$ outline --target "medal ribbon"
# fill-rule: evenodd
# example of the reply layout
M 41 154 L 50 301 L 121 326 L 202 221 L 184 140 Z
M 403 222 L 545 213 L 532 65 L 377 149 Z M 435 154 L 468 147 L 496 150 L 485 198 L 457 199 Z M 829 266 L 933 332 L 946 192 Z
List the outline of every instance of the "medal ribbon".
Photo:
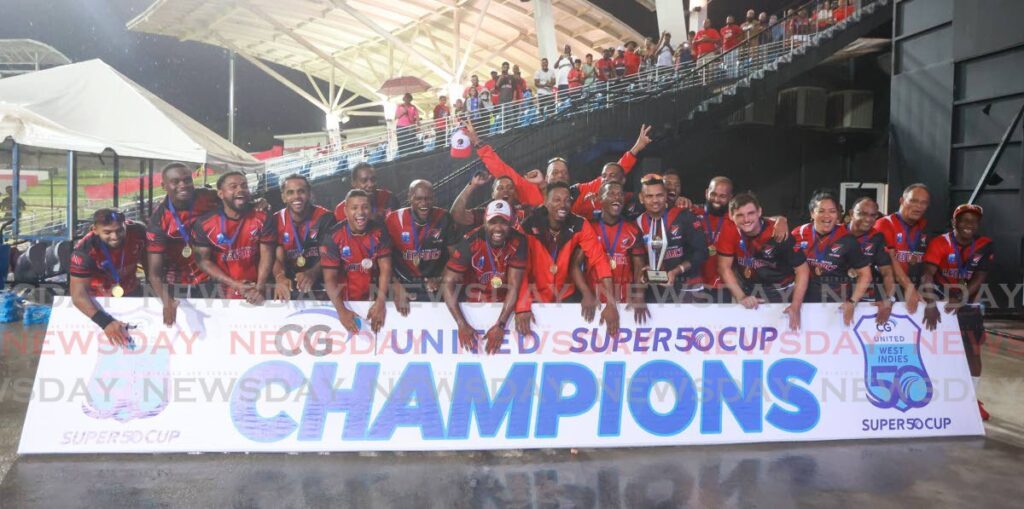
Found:
M 432 224 L 429 221 L 429 212 L 428 215 L 428 220 L 426 224 L 427 228 L 420 230 L 417 225 L 415 215 L 410 208 L 410 220 L 412 232 L 414 251 L 418 257 L 421 251 L 422 241 L 421 237 L 426 235 L 432 229 L 436 226 L 436 223 Z M 425 231 L 423 235 L 420 234 L 421 231 Z
M 124 245 L 127 241 L 127 233 L 126 238 L 121 247 L 121 256 L 120 263 L 116 270 L 115 270 L 111 254 L 106 243 L 102 241 L 98 242 L 106 260 L 105 260 L 104 264 L 113 278 L 116 286 L 120 286 L 120 270 L 123 270 L 125 255 L 128 246 Z
M 374 239 L 371 233 L 367 231 L 366 237 L 368 237 L 370 245 L 369 250 L 366 257 L 372 259 L 374 254 L 376 250 L 376 244 Z M 346 221 L 345 224 L 347 234 L 349 238 L 354 238 L 350 228 L 348 221 Z M 359 246 L 362 246 L 361 242 Z
M 898 212 L 896 216 L 900 224 L 901 230 L 903 231 L 907 246 L 911 254 L 917 252 L 920 242 L 920 235 L 913 236 L 915 241 L 911 242 L 912 233 L 914 229 L 902 217 Z
M 230 238 L 228 245 L 229 250 L 233 247 L 243 227 L 244 215 L 239 218 L 239 224 L 234 234 Z M 223 210 L 220 213 L 220 226 L 221 232 L 220 236 L 224 238 L 219 240 L 226 240 L 227 238 L 226 234 L 227 230 L 227 218 Z M 222 241 L 217 243 L 223 243 Z
M 954 255 L 954 261 L 956 265 L 959 279 L 966 284 L 967 280 L 968 268 L 969 261 L 971 257 L 977 249 L 977 240 L 972 241 L 970 245 L 962 248 L 956 240 L 954 233 L 950 232 L 947 236 L 949 242 L 953 249 Z M 962 253 L 966 250 L 966 254 Z
M 747 248 L 747 243 L 743 233 L 739 232 L 741 236 L 739 246 L 742 252 L 744 261 L 746 262 L 746 266 L 752 270 L 753 270 L 753 254 L 750 253 Z M 765 227 L 765 223 L 763 219 L 760 221 L 761 225 L 761 232 L 763 232 Z
M 720 235 L 720 233 L 725 221 L 724 216 L 720 219 L 717 227 L 713 234 L 711 231 L 711 226 L 709 218 L 710 214 L 709 208 L 705 204 L 704 211 L 705 213 L 702 219 L 703 220 L 705 233 L 708 245 L 713 247 Z
M 608 243 L 609 237 L 606 227 L 606 223 L 602 220 L 600 222 L 603 235 L 603 242 L 606 253 L 610 258 L 614 257 L 619 238 L 622 231 L 624 222 L 620 219 L 613 242 L 609 245 Z
M 177 230 L 182 237 L 187 246 L 190 244 L 190 237 L 187 229 L 183 222 L 179 217 L 172 200 L 167 196 L 167 207 L 171 213 L 172 217 L 175 221 Z M 195 198 L 194 196 L 189 205 L 189 217 L 192 217 L 195 204 Z
M 491 272 L 494 277 L 499 277 L 496 263 L 495 258 L 491 249 L 489 242 L 485 240 L 486 253 L 488 262 L 490 266 Z
M 289 226 L 289 228 L 295 240 L 295 244 L 298 249 L 299 254 L 301 257 L 304 253 L 303 241 L 308 238 L 312 220 L 312 214 L 310 214 L 310 218 L 304 223 L 304 232 L 301 238 L 298 235 L 295 228 L 294 222 L 291 217 L 290 211 L 285 210 L 286 222 Z
M 817 231 L 811 226 L 812 234 L 814 257 L 819 262 L 823 261 L 828 249 L 831 245 L 834 237 L 838 229 L 838 227 L 833 228 L 832 232 L 830 232 L 825 240 L 824 247 L 820 248 L 821 244 L 819 241 Z

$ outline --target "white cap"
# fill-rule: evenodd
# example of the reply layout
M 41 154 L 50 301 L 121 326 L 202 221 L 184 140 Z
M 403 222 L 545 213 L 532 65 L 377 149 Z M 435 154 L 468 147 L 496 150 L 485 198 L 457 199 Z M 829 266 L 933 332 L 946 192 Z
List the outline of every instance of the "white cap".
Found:
M 488 204 L 484 215 L 485 223 L 496 217 L 502 217 L 508 221 L 511 221 L 511 207 L 507 201 L 503 200 L 494 200 Z
M 450 144 L 450 153 L 452 158 L 462 159 L 470 157 L 472 154 L 472 149 L 471 142 L 465 130 L 461 128 L 455 130 L 451 137 Z

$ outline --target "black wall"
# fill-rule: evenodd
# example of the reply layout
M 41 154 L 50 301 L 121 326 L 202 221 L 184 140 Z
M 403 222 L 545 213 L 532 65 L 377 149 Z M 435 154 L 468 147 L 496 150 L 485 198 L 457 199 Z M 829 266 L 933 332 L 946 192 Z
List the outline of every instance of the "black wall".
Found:
M 891 152 L 889 172 L 893 201 L 903 185 L 921 180 L 934 189 L 928 219 L 934 230 L 947 229 L 952 207 L 967 200 L 1017 109 L 1024 103 L 1024 32 L 1018 22 L 1024 18 L 1024 3 L 1019 0 L 901 0 L 895 6 L 893 69 L 891 101 Z M 989 185 L 978 201 L 987 210 L 982 229 L 995 240 L 997 252 L 996 282 L 1014 284 L 1022 282 L 1022 245 L 1024 241 L 1024 197 L 1020 189 L 1024 165 L 1021 147 L 1021 131 L 1019 127 L 996 168 L 1002 183 Z M 1019 298 L 1013 305 L 1020 308 Z

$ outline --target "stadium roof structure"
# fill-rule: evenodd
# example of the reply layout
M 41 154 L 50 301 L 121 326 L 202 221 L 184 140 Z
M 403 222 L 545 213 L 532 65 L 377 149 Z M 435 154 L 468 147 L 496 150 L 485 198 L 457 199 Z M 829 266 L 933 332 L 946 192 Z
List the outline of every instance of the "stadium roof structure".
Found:
M 383 81 L 398 76 L 419 76 L 444 93 L 467 81 L 470 74 L 479 73 L 483 82 L 491 69 L 498 69 L 502 61 L 519 64 L 527 80 L 540 64 L 534 2 L 514 0 L 157 0 L 126 25 L 131 30 L 174 37 L 183 41 L 198 41 L 232 50 L 324 111 L 328 115 L 379 115 L 363 110 L 384 104 L 388 99 L 377 92 Z M 540 0 L 550 3 L 558 49 L 569 43 L 575 55 L 596 54 L 598 48 L 619 46 L 628 40 L 641 41 L 642 36 L 620 20 L 586 0 Z M 310 83 L 295 83 L 266 65 L 266 61 L 304 72 Z M 327 92 L 321 90 L 314 78 L 328 82 Z M 371 102 L 351 105 L 359 97 L 367 98 Z
M 70 59 L 59 51 L 44 43 L 30 39 L 0 39 L 0 78 L 37 71 L 42 69 L 71 63 Z

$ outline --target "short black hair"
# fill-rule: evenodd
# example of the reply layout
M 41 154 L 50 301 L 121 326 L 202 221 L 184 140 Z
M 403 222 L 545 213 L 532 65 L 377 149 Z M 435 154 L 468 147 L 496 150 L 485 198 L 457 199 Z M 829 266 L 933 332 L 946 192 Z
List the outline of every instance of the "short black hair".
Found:
M 814 192 L 808 203 L 808 209 L 809 213 L 813 213 L 814 210 L 820 202 L 827 200 L 833 201 L 836 206 L 840 216 L 843 214 L 843 207 L 838 197 L 833 191 L 826 189 L 822 189 Z
M 296 173 L 292 173 L 281 180 L 282 188 L 284 183 L 290 180 L 302 180 L 306 184 L 307 188 L 312 188 L 311 184 L 309 180 L 306 176 Z
M 216 187 L 219 191 L 227 179 L 233 176 L 239 176 L 246 180 L 246 177 L 244 173 L 240 171 L 235 171 L 233 170 L 223 174 L 217 179 L 216 183 Z
M 345 200 L 348 200 L 349 198 L 358 197 L 369 199 L 371 198 L 370 194 L 363 190 L 356 188 L 358 189 L 353 189 L 348 192 L 345 197 Z
M 564 189 L 568 192 L 570 192 L 570 185 L 567 183 L 558 181 L 560 182 L 556 182 L 548 183 L 544 193 L 546 198 L 553 190 L 558 189 Z
M 851 210 L 855 208 L 862 203 L 869 200 L 873 202 L 877 202 L 874 197 L 868 195 L 859 197 L 857 200 L 855 200 L 851 206 Z
M 350 176 L 351 176 L 351 179 L 355 179 L 358 172 L 365 170 L 375 171 L 375 167 L 371 163 L 365 162 L 358 163 L 352 168 Z
M 621 188 L 624 187 L 622 182 L 617 181 L 613 180 L 604 181 L 599 189 L 599 195 L 603 198 L 607 191 L 613 186 L 617 186 Z
M 171 162 L 162 167 L 160 171 L 161 176 L 165 178 L 168 172 L 172 170 L 180 168 L 186 171 L 190 174 L 192 173 L 191 168 L 186 164 L 182 162 Z
M 125 221 L 125 215 L 117 209 L 111 208 L 102 208 L 95 211 L 93 215 L 93 224 L 102 226 L 116 223 L 122 225 Z
M 754 193 L 750 191 L 749 191 L 735 195 L 729 203 L 729 210 L 730 214 L 743 207 L 749 204 L 754 204 L 756 208 L 760 209 L 761 205 L 758 199 Z

